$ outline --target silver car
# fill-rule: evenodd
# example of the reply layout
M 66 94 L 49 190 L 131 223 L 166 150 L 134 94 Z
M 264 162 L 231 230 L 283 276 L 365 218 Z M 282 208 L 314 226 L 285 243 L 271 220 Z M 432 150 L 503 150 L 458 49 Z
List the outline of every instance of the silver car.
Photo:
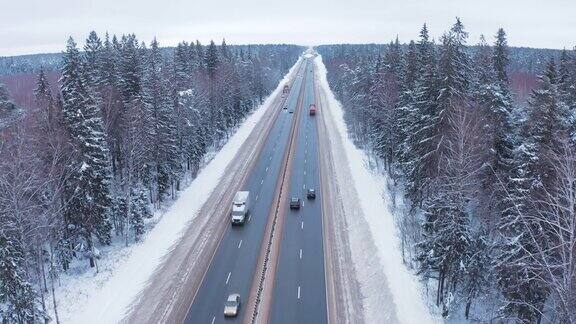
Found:
M 227 317 L 233 317 L 237 316 L 240 306 L 240 295 L 238 294 L 230 294 L 227 299 L 225 303 L 224 311 L 224 315 Z

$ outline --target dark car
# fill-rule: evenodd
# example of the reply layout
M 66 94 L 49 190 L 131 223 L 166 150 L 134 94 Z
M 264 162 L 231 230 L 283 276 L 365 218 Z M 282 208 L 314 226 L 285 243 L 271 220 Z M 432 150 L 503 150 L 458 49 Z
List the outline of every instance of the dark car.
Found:
M 294 197 L 292 197 L 290 201 L 290 209 L 300 209 L 301 206 L 301 202 L 300 198 Z
M 310 199 L 314 199 L 316 198 L 316 194 L 315 189 L 311 188 L 309 190 L 308 188 L 307 194 L 307 198 Z

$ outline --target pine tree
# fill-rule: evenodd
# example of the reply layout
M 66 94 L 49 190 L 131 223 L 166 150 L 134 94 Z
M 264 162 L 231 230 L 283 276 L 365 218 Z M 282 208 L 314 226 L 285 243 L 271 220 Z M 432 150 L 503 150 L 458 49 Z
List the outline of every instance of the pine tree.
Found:
M 511 167 L 512 152 L 514 143 L 511 132 L 511 116 L 512 102 L 506 81 L 498 76 L 499 72 L 495 69 L 497 65 L 505 70 L 506 66 L 495 64 L 494 60 L 508 62 L 508 57 L 496 57 L 482 36 L 475 58 L 475 70 L 472 95 L 476 107 L 479 111 L 483 123 L 481 139 L 482 139 L 482 150 L 485 152 L 482 157 L 483 164 L 480 177 L 482 184 L 483 196 L 482 200 L 486 211 L 485 221 L 494 223 L 498 218 L 498 214 L 509 207 L 506 202 L 506 195 L 507 181 Z M 496 52 L 506 55 L 508 49 L 499 47 L 505 46 L 506 39 L 499 39 L 494 47 Z
M 456 106 L 465 106 L 467 103 L 467 97 L 471 72 L 471 65 L 465 49 L 466 45 L 466 39 L 468 35 L 464 30 L 464 27 L 459 18 L 448 33 L 443 36 L 443 43 L 439 63 L 439 69 L 440 91 L 438 97 L 438 119 L 435 132 L 441 132 L 447 128 L 447 123 L 449 116 L 455 110 Z M 436 141 L 440 142 L 440 150 L 442 150 L 442 143 L 439 137 Z
M 463 264 L 466 264 L 463 270 L 464 274 L 462 282 L 463 286 L 462 290 L 466 301 L 464 312 L 465 318 L 469 319 L 472 304 L 474 300 L 488 293 L 487 288 L 491 286 L 491 281 L 493 277 L 491 265 L 492 257 L 491 244 L 487 234 L 481 231 L 472 237 L 468 250 L 467 258 Z
M 25 254 L 21 246 L 17 241 L 10 238 L 4 230 L 0 230 L 0 322 L 5 323 L 34 323 L 49 319 L 39 304 L 37 294 L 32 285 L 27 279 L 26 272 L 24 268 L 25 260 Z
M 418 74 L 419 69 L 416 42 L 412 41 L 408 44 L 408 49 L 403 61 L 404 66 L 403 81 L 401 88 L 404 91 L 414 91 Z
M 424 25 L 420 33 L 420 39 L 417 45 L 418 49 L 418 58 L 419 76 L 415 83 L 414 98 L 414 106 L 411 110 L 410 124 L 406 131 L 407 136 L 404 146 L 403 168 L 407 176 L 407 195 L 415 206 L 421 204 L 426 186 L 434 176 L 435 165 L 433 153 L 437 146 L 434 126 L 437 122 L 438 116 L 438 75 L 436 54 L 434 49 L 434 45 L 429 39 L 427 26 Z
M 500 82 L 506 84 L 508 83 L 507 68 L 509 61 L 509 51 L 507 43 L 506 34 L 504 29 L 500 28 L 497 33 L 496 37 L 496 41 L 494 45 L 493 62 L 494 68 L 497 74 L 497 77 Z
M 573 53 L 572 55 L 564 49 L 561 54 L 558 75 L 559 73 L 558 82 L 558 90 L 560 98 L 567 107 L 567 121 L 572 124 L 570 131 L 572 139 L 576 144 L 576 57 Z
M 221 55 L 221 57 L 225 60 L 230 60 L 232 55 L 226 43 L 225 39 L 223 39 L 222 42 L 220 49 Z
M 51 88 L 50 84 L 47 78 L 43 66 L 39 73 L 35 91 L 35 102 L 37 106 L 40 111 L 40 115 L 42 119 L 42 124 L 47 125 L 54 125 L 56 117 L 55 104 L 54 99 L 52 95 Z M 48 129 L 44 129 L 45 133 L 49 131 Z
M 214 77 L 216 72 L 217 67 L 219 62 L 219 59 L 217 51 L 218 51 L 214 41 L 211 41 L 210 44 L 207 49 L 206 54 L 205 61 L 205 65 L 208 71 L 210 77 Z
M 398 37 L 396 37 L 395 41 L 390 43 L 388 49 L 385 54 L 384 59 L 384 63 L 389 71 L 391 75 L 398 79 L 401 73 L 401 69 L 402 65 L 401 62 L 402 52 L 400 44 Z
M 570 72 L 571 65 L 570 67 L 571 61 L 568 53 L 564 48 L 561 53 L 560 59 L 558 84 L 559 84 L 561 88 L 559 89 L 562 91 L 567 91 L 570 86 L 569 84 L 571 77 L 571 70 Z
M 147 76 L 144 89 L 145 93 L 145 101 L 152 118 L 152 128 L 150 131 L 154 147 L 154 162 L 156 169 L 156 184 L 158 192 L 158 198 L 161 202 L 164 196 L 169 192 L 179 175 L 180 170 L 178 161 L 180 156 L 176 142 L 177 134 L 175 127 L 176 123 L 172 104 L 171 95 L 167 81 L 162 74 L 161 67 L 161 57 L 158 46 L 158 42 L 154 40 L 151 45 L 147 62 Z
M 195 46 L 196 68 L 199 70 L 203 69 L 205 66 L 205 56 L 203 48 L 201 44 L 197 39 L 195 45 Z
M 103 79 L 101 70 L 103 65 L 103 61 L 102 57 L 103 53 L 103 47 L 102 42 L 98 36 L 95 31 L 91 31 L 86 41 L 84 48 L 84 68 L 86 75 L 86 81 L 88 86 L 96 88 L 102 85 Z
M 101 53 L 101 66 L 99 67 L 101 71 L 102 83 L 108 87 L 115 87 L 117 84 L 117 72 L 116 67 L 117 63 L 115 53 L 114 44 L 110 40 L 109 34 L 106 32 Z
M 493 57 L 492 49 L 490 47 L 487 43 L 484 35 L 480 35 L 480 42 L 476 46 L 476 52 L 474 58 L 475 73 L 474 76 L 474 86 L 475 88 L 479 87 L 483 85 L 488 85 L 496 81 L 496 72 L 493 67 L 492 61 Z
M 476 126 L 468 105 L 469 78 L 471 70 L 469 59 L 465 51 L 465 43 L 467 35 L 459 18 L 448 34 L 444 35 L 439 64 L 439 89 L 437 103 L 437 117 L 432 119 L 430 136 L 427 140 L 434 144 L 429 154 L 433 155 L 433 164 L 427 167 L 438 170 L 430 177 L 429 196 L 423 203 L 425 214 L 423 228 L 425 235 L 424 240 L 418 244 L 420 268 L 428 277 L 432 271 L 438 273 L 437 305 L 442 305 L 443 316 L 448 316 L 451 309 L 452 297 L 456 292 L 460 279 L 464 276 L 467 263 L 470 259 L 471 233 L 469 204 L 474 191 L 474 186 L 469 176 L 475 172 L 478 166 L 472 161 L 478 160 L 474 150 L 474 135 Z
M 191 85 L 192 75 L 190 57 L 188 54 L 188 44 L 185 42 L 183 42 L 178 44 L 175 51 L 174 58 L 174 72 L 176 87 L 179 91 L 181 91 L 189 89 Z
M 69 167 L 75 172 L 68 189 L 69 204 L 67 210 L 67 218 L 70 225 L 75 227 L 77 233 L 85 239 L 91 266 L 95 266 L 93 241 L 91 236 L 96 235 L 102 243 L 109 244 L 111 240 L 111 223 L 109 217 L 108 208 L 111 199 L 109 190 L 110 175 L 108 150 L 105 141 L 100 113 L 86 84 L 86 77 L 82 67 L 81 57 L 74 41 L 70 38 L 67 45 L 62 72 L 61 86 L 64 120 L 78 154 L 75 163 Z
M 496 263 L 499 274 L 499 284 L 506 301 L 504 309 L 507 314 L 515 316 L 524 321 L 535 321 L 539 320 L 550 290 L 545 281 L 545 272 L 536 256 L 543 249 L 547 250 L 545 228 L 535 220 L 539 219 L 538 215 L 550 207 L 543 203 L 549 193 L 555 193 L 558 177 L 555 173 L 555 166 L 550 158 L 561 145 L 562 133 L 568 129 L 563 116 L 563 107 L 558 98 L 556 74 L 554 62 L 550 62 L 540 81 L 539 89 L 533 91 L 529 102 L 530 110 L 522 132 L 522 141 L 515 151 L 514 169 L 510 177 L 509 202 L 510 208 L 504 211 L 500 226 L 503 240 Z
M 398 149 L 394 154 L 401 167 L 405 168 L 410 159 L 410 144 L 408 140 L 411 128 L 415 125 L 419 117 L 415 107 L 415 98 L 416 84 L 419 74 L 418 55 L 415 42 L 411 41 L 408 46 L 408 50 L 403 59 L 403 64 L 402 75 L 399 90 L 399 96 L 398 103 L 393 120 L 395 121 L 394 132 L 398 139 Z
M 453 112 L 448 116 L 447 124 L 450 128 L 444 132 L 445 149 L 438 161 L 438 175 L 432 179 L 429 189 L 430 195 L 423 203 L 424 215 L 423 229 L 425 234 L 422 242 L 418 243 L 420 267 L 420 271 L 428 276 L 432 273 L 437 273 L 438 277 L 437 304 L 442 306 L 444 316 L 448 316 L 452 308 L 452 299 L 458 292 L 463 278 L 469 270 L 475 273 L 471 248 L 473 235 L 471 225 L 472 214 L 470 208 L 471 202 L 474 197 L 476 184 L 470 177 L 479 167 L 478 158 L 475 147 L 477 128 L 474 122 L 474 117 L 467 107 L 455 107 Z M 473 295 L 469 295 L 468 303 L 472 301 Z
M 424 216 L 425 220 L 423 224 L 424 240 L 417 244 L 419 267 L 419 273 L 428 278 L 438 276 L 436 305 L 442 307 L 442 313 L 444 317 L 448 316 L 451 308 L 452 297 L 455 293 L 459 280 L 464 274 L 464 264 L 469 257 L 470 235 L 468 231 L 469 221 L 466 209 L 465 201 L 458 189 L 462 189 L 459 183 L 461 179 L 449 176 L 440 179 L 435 187 L 435 191 L 425 203 L 424 208 L 425 212 Z
M 130 211 L 131 209 L 130 219 L 129 221 L 135 236 L 137 242 L 144 232 L 144 220 L 152 217 L 148 196 L 144 188 L 136 185 L 132 187 L 131 194 L 132 196 L 131 201 L 132 205 Z
M 528 120 L 525 127 L 525 137 L 534 143 L 533 148 L 536 159 L 533 163 L 533 170 L 535 174 L 538 174 L 539 180 L 543 186 L 550 190 L 555 187 L 556 177 L 554 173 L 554 167 L 547 158 L 550 151 L 560 147 L 560 142 L 562 135 L 562 131 L 567 129 L 566 118 L 567 113 L 565 105 L 561 102 L 558 90 L 558 81 L 555 63 L 552 59 L 548 65 L 545 74 L 542 76 L 539 89 L 533 91 L 532 95 L 529 101 L 530 109 Z
M 37 102 L 38 106 L 43 106 L 43 102 L 52 102 L 53 100 L 50 85 L 45 72 L 44 67 L 41 67 L 38 76 L 38 78 L 34 92 Z
M 121 39 L 121 47 L 119 50 L 119 56 L 120 56 L 118 65 L 119 75 L 119 85 L 120 91 L 123 97 L 123 102 L 127 104 L 136 97 L 141 95 L 142 83 L 142 60 L 139 45 L 135 35 L 124 35 Z
M 371 73 L 372 79 L 371 88 L 368 93 L 366 110 L 367 118 L 365 124 L 369 138 L 370 144 L 379 156 L 385 158 L 389 157 L 388 152 L 387 140 L 389 135 L 386 128 L 387 120 L 391 113 L 387 84 L 387 77 L 388 79 L 386 64 L 380 54 L 377 58 Z
M 373 103 L 375 111 L 374 120 L 378 128 L 375 130 L 377 134 L 375 143 L 376 149 L 385 159 L 390 171 L 394 159 L 395 153 L 398 148 L 400 139 L 396 137 L 393 117 L 397 114 L 396 109 L 398 105 L 399 90 L 401 81 L 402 55 L 398 38 L 396 38 L 395 42 L 391 42 L 382 61 L 378 63 L 375 73 L 375 81 L 371 90 Z

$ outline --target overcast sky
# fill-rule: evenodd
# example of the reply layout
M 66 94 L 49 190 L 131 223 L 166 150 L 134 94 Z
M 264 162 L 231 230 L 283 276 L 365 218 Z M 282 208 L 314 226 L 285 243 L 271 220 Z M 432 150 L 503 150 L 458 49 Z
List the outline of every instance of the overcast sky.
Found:
M 162 46 L 172 46 L 183 40 L 199 40 L 204 43 L 214 38 L 219 43 L 224 36 L 229 44 L 262 43 L 293 43 L 307 45 L 334 43 L 386 43 L 398 35 L 402 43 L 417 37 L 421 25 L 426 21 L 433 37 L 438 38 L 454 21 L 456 16 L 460 17 L 470 34 L 469 44 L 477 43 L 480 34 L 485 34 L 490 42 L 499 27 L 505 28 L 511 45 L 547 48 L 573 48 L 576 44 L 576 0 L 285 0 L 27 0 L 0 0 L 0 56 L 45 52 L 58 52 L 63 50 L 67 37 L 71 35 L 81 44 L 91 29 L 103 34 L 107 31 L 118 34 L 135 33 L 139 39 L 149 42 L 155 35 Z

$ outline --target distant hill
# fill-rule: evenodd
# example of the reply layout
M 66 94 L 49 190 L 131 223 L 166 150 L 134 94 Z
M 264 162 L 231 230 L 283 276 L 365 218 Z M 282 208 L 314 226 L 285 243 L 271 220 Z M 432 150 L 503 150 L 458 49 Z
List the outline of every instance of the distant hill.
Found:
M 510 72 L 522 72 L 532 74 L 537 74 L 540 72 L 551 57 L 557 59 L 560 57 L 561 50 L 551 49 L 544 49 L 521 47 L 510 47 L 510 61 L 508 68 Z M 347 55 L 352 54 L 357 57 L 373 57 L 379 54 L 383 56 L 389 44 L 335 44 L 333 45 L 326 45 L 316 46 L 322 51 L 330 51 L 333 58 L 343 57 Z M 476 46 L 468 46 L 471 55 L 475 50 Z M 407 51 L 407 44 L 401 46 L 403 51 Z
M 42 66 L 48 72 L 53 71 L 57 71 L 61 68 L 63 53 L 47 53 L 45 54 L 34 54 L 14 56 L 0 56 L 0 76 L 7 76 L 19 74 L 37 74 Z M 259 49 L 257 45 L 228 45 L 229 49 L 248 50 L 252 47 L 253 52 L 257 53 Z M 175 47 L 162 47 L 160 50 L 163 56 L 167 58 L 172 56 L 175 50 Z
M 60 66 L 62 58 L 62 53 L 52 53 L 48 54 L 38 54 L 4 57 L 0 57 L 0 75 L 9 75 L 20 74 L 37 73 L 42 65 L 48 71 L 57 70 Z
M 0 131 L 12 123 L 20 118 L 23 114 L 23 110 L 11 101 L 9 99 L 8 92 L 3 84 L 0 84 Z

